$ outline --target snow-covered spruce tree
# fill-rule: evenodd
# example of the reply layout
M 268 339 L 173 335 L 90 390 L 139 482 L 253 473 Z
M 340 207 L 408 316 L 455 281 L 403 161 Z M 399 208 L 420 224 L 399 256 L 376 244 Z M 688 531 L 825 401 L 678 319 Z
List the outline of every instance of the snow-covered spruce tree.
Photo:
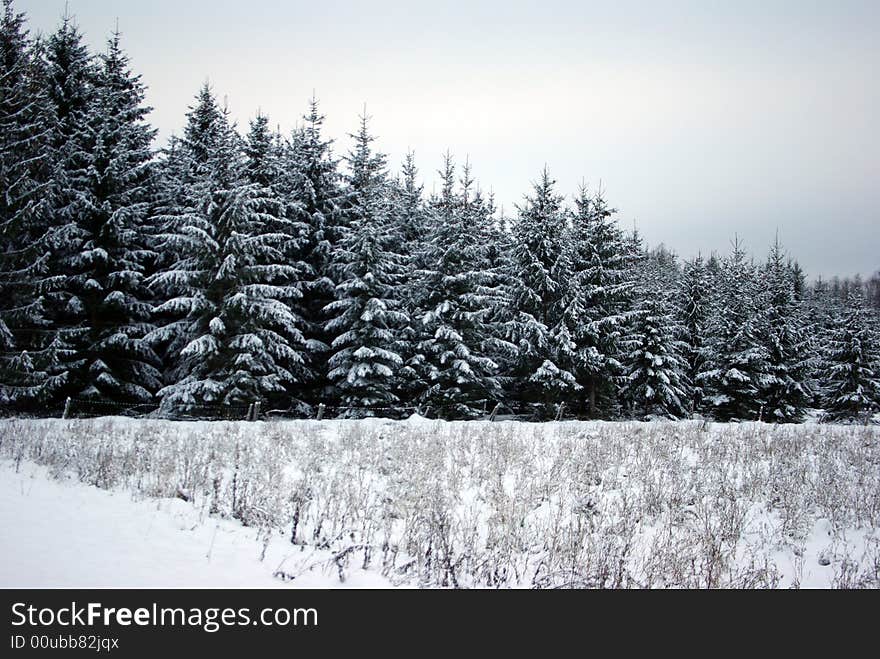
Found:
M 0 191 L 0 345 L 0 405 L 20 411 L 33 411 L 51 400 L 53 391 L 59 383 L 51 378 L 47 370 L 56 361 L 42 292 L 47 272 L 47 242 L 51 205 L 49 182 L 51 177 L 50 140 L 54 118 L 48 99 L 42 45 L 31 40 L 26 29 L 24 15 L 16 12 L 12 0 L 4 0 L 0 20 Z
M 761 326 L 762 339 L 767 351 L 769 377 L 762 395 L 765 401 L 763 418 L 767 421 L 786 423 L 798 423 L 802 421 L 812 396 L 809 386 L 812 347 L 807 335 L 802 307 L 797 301 L 793 274 L 785 259 L 785 254 L 777 238 L 772 247 L 761 277 L 763 284 L 762 304 L 764 308 Z
M 158 356 L 143 339 L 151 328 L 150 292 L 144 282 L 144 270 L 154 255 L 146 248 L 144 225 L 151 209 L 152 185 L 151 145 L 155 132 L 144 120 L 150 109 L 143 104 L 145 92 L 139 78 L 131 72 L 118 33 L 113 35 L 95 73 L 85 126 L 71 140 L 78 151 L 65 194 L 75 195 L 73 222 L 80 240 L 78 253 L 69 258 L 68 286 L 73 295 L 70 299 L 80 310 L 82 332 L 75 344 L 74 362 L 79 366 L 69 389 L 77 397 L 123 403 L 142 403 L 151 401 L 154 393 L 161 385 Z
M 678 289 L 683 271 L 679 264 L 678 256 L 661 243 L 656 247 L 650 249 L 644 248 L 635 252 L 631 261 L 634 267 L 637 287 L 670 292 Z M 634 234 L 630 234 L 630 240 L 641 240 L 640 236 L 635 228 Z
M 615 211 L 609 208 L 600 189 L 591 196 L 585 186 L 581 186 L 576 199 L 571 225 L 571 242 L 573 246 L 572 267 L 583 313 L 579 315 L 574 337 L 578 347 L 579 358 L 578 381 L 583 387 L 579 411 L 593 418 L 609 418 L 615 411 L 619 379 L 623 372 L 620 340 L 625 331 L 625 326 L 632 313 L 635 272 L 633 265 L 639 256 L 636 242 L 627 240 L 613 218 Z
M 823 421 L 837 423 L 869 422 L 870 418 L 880 407 L 880 337 L 877 330 L 877 321 L 865 308 L 861 294 L 853 293 L 847 301 L 847 310 L 839 319 L 832 336 L 825 364 L 825 396 Z
M 302 400 L 305 388 L 315 381 L 316 376 L 309 364 L 312 355 L 305 337 L 308 324 L 301 314 L 303 291 L 314 272 L 305 259 L 304 249 L 308 242 L 310 226 L 304 221 L 302 206 L 293 193 L 298 181 L 298 173 L 287 171 L 287 147 L 280 135 L 269 132 L 269 118 L 260 113 L 251 123 L 245 146 L 245 178 L 253 186 L 257 186 L 259 210 L 262 217 L 266 243 L 259 263 L 255 267 L 267 283 L 276 287 L 282 301 L 289 309 L 291 316 L 285 315 L 296 329 L 292 330 L 286 325 L 282 334 L 297 356 L 285 360 L 286 367 L 293 376 L 293 381 L 287 383 L 288 393 L 293 401 L 292 407 L 303 410 L 306 404 Z
M 189 341 L 189 313 L 199 288 L 195 285 L 188 290 L 189 296 L 180 296 L 190 277 L 186 273 L 205 269 L 205 278 L 209 264 L 205 245 L 211 238 L 210 227 L 203 215 L 203 209 L 208 206 L 211 187 L 211 158 L 222 115 L 207 83 L 200 91 L 196 104 L 190 108 L 183 137 L 172 136 L 157 166 L 157 201 L 149 232 L 151 244 L 158 255 L 154 270 L 148 281 L 155 295 L 153 316 L 156 327 L 148 336 L 148 340 L 161 356 L 163 365 L 163 384 L 173 384 L 181 379 L 181 352 Z
M 554 182 L 545 166 L 539 180 L 533 183 L 533 194 L 525 197 L 513 228 L 514 242 L 511 264 L 509 299 L 513 310 L 513 339 L 518 349 L 517 362 L 512 374 L 512 389 L 507 396 L 521 405 L 534 407 L 543 416 L 551 415 L 559 404 L 572 400 L 573 394 L 581 388 L 572 369 L 577 346 L 570 325 L 581 320 L 584 310 L 578 295 L 569 295 L 574 271 L 572 249 L 566 247 L 566 239 L 573 239 L 566 231 L 566 220 L 562 196 L 555 192 Z
M 769 378 L 768 354 L 760 339 L 759 332 L 758 285 L 754 266 L 747 259 L 739 239 L 734 242 L 732 253 L 722 260 L 708 326 L 709 340 L 705 343 L 703 368 L 697 378 L 703 387 L 705 409 L 719 421 L 749 421 L 763 418 L 764 397 Z
M 559 313 L 555 323 L 549 330 L 547 336 L 549 352 L 553 359 L 546 359 L 530 378 L 530 384 L 539 386 L 543 397 L 544 412 L 548 413 L 564 402 L 570 406 L 575 394 L 584 388 L 578 383 L 575 374 L 581 364 L 581 355 L 574 337 L 579 323 L 584 314 L 579 289 L 572 285 L 568 245 L 563 245 L 563 256 L 558 261 L 553 272 L 554 277 L 560 284 L 562 297 L 559 303 Z
M 336 300 L 325 307 L 328 317 L 327 329 L 334 337 L 331 347 L 333 352 L 328 361 L 330 380 L 336 384 L 336 394 L 343 406 L 348 407 L 347 416 L 361 417 L 377 415 L 375 407 L 386 408 L 397 403 L 397 375 L 403 359 L 399 353 L 399 332 L 407 320 L 399 298 L 402 257 L 395 249 L 402 247 L 404 238 L 396 229 L 384 155 L 373 150 L 374 137 L 369 133 L 367 116 L 363 114 L 353 150 L 347 158 L 349 169 L 348 181 L 353 193 L 350 197 L 349 218 L 341 240 L 333 254 L 333 270 L 338 283 L 335 290 Z
M 333 338 L 327 328 L 326 306 L 335 300 L 335 282 L 331 273 L 332 255 L 343 235 L 349 194 L 344 185 L 337 162 L 332 153 L 332 141 L 323 138 L 323 117 L 320 113 L 317 99 L 312 98 L 302 127 L 295 131 L 286 150 L 285 161 L 289 202 L 298 209 L 298 221 L 304 225 L 305 230 L 298 248 L 298 259 L 308 268 L 299 285 L 303 298 L 294 304 L 294 312 L 303 319 L 308 359 L 306 365 L 311 375 L 302 393 L 302 399 L 312 406 L 328 400 L 333 390 L 333 385 L 328 376 L 327 360 Z
M 692 259 L 685 261 L 679 283 L 677 296 L 679 303 L 677 307 L 682 325 L 683 355 L 687 363 L 686 377 L 689 382 L 693 383 L 688 408 L 691 413 L 702 409 L 703 389 L 697 378 L 702 369 L 704 361 L 703 349 L 707 338 L 707 327 L 710 309 L 710 286 L 709 279 L 702 254 Z
M 250 121 L 248 133 L 243 147 L 245 156 L 244 167 L 246 177 L 249 182 L 261 186 L 269 192 L 275 192 L 275 198 L 272 202 L 273 208 L 278 212 L 283 203 L 274 188 L 279 185 L 284 175 L 284 164 L 282 156 L 284 146 L 280 135 L 271 131 L 269 127 L 269 117 L 259 111 L 257 116 Z
M 500 375 L 498 379 L 504 391 L 512 391 L 515 384 L 512 378 L 519 358 L 519 352 L 515 341 L 516 333 L 516 316 L 509 296 L 513 288 L 512 273 L 516 270 L 513 266 L 514 239 L 511 220 L 505 217 L 502 209 L 499 216 L 489 223 L 488 230 L 485 237 L 486 251 L 486 263 L 485 270 L 490 276 L 489 285 L 495 292 L 492 297 L 491 314 L 487 317 L 486 326 L 491 332 L 489 355 L 498 364 Z M 488 201 L 494 218 L 495 208 L 493 195 L 490 194 Z
M 722 275 L 722 260 L 714 250 L 706 261 L 706 271 L 710 289 L 713 294 L 717 291 L 719 282 Z
M 419 405 L 428 406 L 442 418 L 474 418 L 501 396 L 497 375 L 497 365 L 488 354 L 486 322 L 495 303 L 495 291 L 487 286 L 491 278 L 485 269 L 486 263 L 484 236 L 490 219 L 485 204 L 474 195 L 469 169 L 465 168 L 461 191 L 455 192 L 455 167 L 448 153 L 441 174 L 443 183 L 441 193 L 430 201 L 429 235 L 424 246 L 424 270 L 419 273 L 423 297 L 420 301 L 425 336 L 417 346 L 416 368 L 424 372 L 424 388 L 415 400 Z
M 170 348 L 167 356 L 174 361 L 168 384 L 158 392 L 164 408 L 189 409 L 204 405 L 243 406 L 255 401 L 284 401 L 297 380 L 295 372 L 302 362 L 300 324 L 286 300 L 298 298 L 299 290 L 288 282 L 299 273 L 287 261 L 284 250 L 291 237 L 282 218 L 270 213 L 272 197 L 263 186 L 246 180 L 242 141 L 227 118 L 227 111 L 219 109 L 209 87 L 205 84 L 188 116 L 185 138 L 174 151 L 179 190 L 168 198 L 170 204 L 156 219 L 162 226 L 157 245 L 174 254 L 174 264 L 151 278 L 155 288 L 166 296 L 155 312 L 165 321 L 149 338 Z
M 803 304 L 804 321 L 809 333 L 812 353 L 809 362 L 809 390 L 813 393 L 810 403 L 813 408 L 822 408 L 825 400 L 825 388 L 824 384 L 827 374 L 827 356 L 831 350 L 831 342 L 839 320 L 845 312 L 845 307 L 838 298 L 833 295 L 829 282 L 820 278 L 807 288 Z
M 405 156 L 398 179 L 394 183 L 391 192 L 394 199 L 395 222 L 409 252 L 411 248 L 420 246 L 427 232 L 426 217 L 423 200 L 423 187 L 418 180 L 418 169 L 415 162 L 415 154 L 410 150 Z
M 427 338 L 427 329 L 422 322 L 423 312 L 422 302 L 427 298 L 422 286 L 422 273 L 426 272 L 425 245 L 428 233 L 428 216 L 423 197 L 423 187 L 418 181 L 418 173 L 413 152 L 407 152 L 400 174 L 390 185 L 390 194 L 395 232 L 401 242 L 395 249 L 402 257 L 399 283 L 397 288 L 400 310 L 405 316 L 404 325 L 399 328 L 398 337 L 399 352 L 402 361 L 397 380 L 398 384 L 397 397 L 405 403 L 412 401 L 428 389 L 428 369 L 424 357 L 418 350 L 418 345 Z
M 795 301 L 799 303 L 805 299 L 808 287 L 806 273 L 797 261 L 789 261 L 788 266 L 793 284 L 794 294 Z
M 215 306 L 204 297 L 217 263 L 215 252 L 219 247 L 215 238 L 216 231 L 209 213 L 213 203 L 213 190 L 220 186 L 218 179 L 225 175 L 224 188 L 229 184 L 229 176 L 223 174 L 228 164 L 219 160 L 220 141 L 232 137 L 227 118 L 218 106 L 209 85 L 205 83 L 190 110 L 182 138 L 172 137 L 160 163 L 160 198 L 152 222 L 156 232 L 153 242 L 160 257 L 157 270 L 148 280 L 157 297 L 154 312 L 155 329 L 147 338 L 162 353 L 164 366 L 163 381 L 166 386 L 182 381 L 192 368 L 183 354 L 195 334 L 200 331 L 199 315 L 211 313 Z M 190 405 L 198 403 L 194 397 Z
M 504 386 L 506 375 L 516 363 L 519 354 L 517 346 L 510 338 L 515 335 L 509 295 L 511 289 L 509 279 L 512 245 L 512 236 L 509 230 L 503 228 L 496 217 L 497 209 L 492 191 L 485 197 L 478 184 L 474 193 L 468 192 L 472 188 L 469 163 L 465 164 L 461 181 L 462 195 L 465 214 L 471 216 L 466 222 L 476 227 L 481 247 L 481 283 L 479 291 L 489 311 L 483 317 L 477 332 L 482 352 L 496 364 L 495 372 L 499 375 L 493 379 L 501 386 L 502 392 L 506 390 Z
M 47 253 L 45 278 L 41 288 L 51 334 L 48 346 L 53 353 L 47 372 L 56 384 L 53 393 L 53 404 L 58 405 L 63 397 L 89 392 L 87 381 L 89 357 L 86 351 L 91 331 L 91 321 L 83 299 L 94 292 L 98 284 L 87 271 L 90 259 L 98 255 L 86 245 L 92 236 L 81 220 L 90 212 L 91 202 L 88 192 L 93 142 L 92 121 L 94 117 L 96 80 L 100 68 L 83 42 L 82 36 L 71 17 L 65 16 L 60 27 L 46 41 L 45 60 L 48 97 L 52 112 L 49 160 L 52 169 L 46 193 L 51 205 L 50 223 L 43 246 Z
M 870 308 L 880 313 L 880 271 L 876 271 L 869 279 L 866 283 L 868 301 Z
M 678 338 L 683 329 L 677 316 L 669 293 L 665 293 L 659 288 L 648 289 L 640 302 L 634 319 L 632 332 L 622 343 L 627 353 L 625 357 L 626 372 L 621 393 L 626 406 L 632 415 L 644 418 L 656 416 L 678 419 L 688 416 L 690 395 L 687 375 L 688 363 L 682 356 L 687 348 L 686 344 Z
M 662 276 L 660 261 L 651 259 L 650 255 L 651 251 L 647 246 L 634 221 L 632 231 L 621 230 L 623 241 L 623 252 L 626 257 L 627 278 L 632 284 L 632 299 L 637 300 L 639 291 L 649 286 L 661 287 Z

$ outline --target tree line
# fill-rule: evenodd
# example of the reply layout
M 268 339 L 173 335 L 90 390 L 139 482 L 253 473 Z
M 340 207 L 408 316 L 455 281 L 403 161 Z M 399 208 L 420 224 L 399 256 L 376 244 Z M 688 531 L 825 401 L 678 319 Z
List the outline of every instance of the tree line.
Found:
M 297 128 L 282 135 L 259 113 L 241 133 L 207 84 L 196 94 L 181 134 L 156 151 L 141 79 L 132 69 L 117 32 L 98 56 L 90 53 L 70 16 L 47 38 L 33 38 L 11 0 L 4 0 L 0 44 L 0 404 L 9 413 L 51 413 L 69 397 L 102 403 L 155 405 L 167 409 L 261 404 L 308 415 L 321 403 L 335 405 L 346 416 L 380 415 L 409 406 L 449 419 L 477 418 L 496 406 L 544 420 L 565 412 L 583 418 L 683 418 L 698 414 L 720 420 L 801 421 L 815 408 L 829 421 L 867 421 L 880 405 L 879 278 L 810 283 L 777 240 L 758 263 L 736 239 L 727 253 L 682 260 L 664 247 L 648 248 L 636 230 L 622 230 L 602 190 L 580 187 L 569 201 L 544 167 L 512 216 L 504 215 L 478 184 L 469 161 L 441 160 L 439 192 L 425 195 L 412 152 L 393 173 L 363 115 L 346 154 L 337 157 L 315 98 Z

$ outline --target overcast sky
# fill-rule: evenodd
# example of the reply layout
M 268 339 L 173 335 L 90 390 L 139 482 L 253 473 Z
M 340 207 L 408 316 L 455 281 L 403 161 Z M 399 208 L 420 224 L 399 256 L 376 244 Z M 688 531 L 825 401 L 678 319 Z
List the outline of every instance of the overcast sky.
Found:
M 164 139 L 183 125 L 185 111 L 201 84 L 208 78 L 220 98 L 226 97 L 240 128 L 260 109 L 286 131 L 299 120 L 314 89 L 339 152 L 345 152 L 365 102 L 380 146 L 396 165 L 408 148 L 414 149 L 429 192 L 446 148 L 461 161 L 468 156 L 484 189 L 492 188 L 508 214 L 546 162 L 564 194 L 572 194 L 582 179 L 592 186 L 602 183 L 624 226 L 637 225 L 651 245 L 663 242 L 683 256 L 727 249 L 735 232 L 762 259 L 777 229 L 784 244 L 812 276 L 868 274 L 880 266 L 880 2 L 837 0 L 699 2 L 544 0 L 540 2 L 449 0 L 443 2 L 295 0 L 68 0 L 89 43 L 102 48 L 118 17 L 124 45 L 148 87 L 153 121 Z M 29 14 L 33 31 L 51 32 L 64 11 L 65 0 L 18 0 L 15 6 Z

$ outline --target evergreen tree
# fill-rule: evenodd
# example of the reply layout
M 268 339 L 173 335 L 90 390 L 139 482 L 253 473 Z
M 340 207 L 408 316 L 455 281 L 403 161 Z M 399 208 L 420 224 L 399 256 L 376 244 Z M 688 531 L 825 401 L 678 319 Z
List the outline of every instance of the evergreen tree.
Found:
M 217 244 L 214 212 L 214 192 L 218 189 L 226 189 L 231 183 L 230 167 L 240 163 L 240 157 L 225 163 L 220 156 L 222 151 L 236 153 L 234 143 L 222 149 L 221 142 L 234 140 L 227 118 L 219 107 L 209 85 L 205 84 L 200 90 L 195 103 L 190 109 L 182 138 L 172 138 L 161 163 L 161 196 L 153 222 L 157 232 L 154 238 L 155 249 L 161 256 L 157 272 L 150 277 L 150 283 L 159 298 L 153 312 L 157 327 L 147 336 L 153 346 L 162 351 L 165 370 L 163 378 L 165 386 L 177 384 L 189 375 L 198 361 L 197 357 L 188 357 L 184 352 L 193 339 L 206 330 L 203 316 L 216 310 L 218 300 L 216 287 L 212 291 L 211 300 L 207 299 L 209 286 L 217 269 Z M 204 401 L 194 395 L 187 403 L 189 407 Z M 171 403 L 170 397 L 162 402 Z
M 871 319 L 859 294 L 852 293 L 848 301 L 846 313 L 839 319 L 832 337 L 826 363 L 826 375 L 825 413 L 822 419 L 827 422 L 868 422 L 870 418 L 880 407 L 880 344 L 876 327 L 876 320 Z
M 44 246 L 48 255 L 46 263 L 47 277 L 41 286 L 51 334 L 52 363 L 46 370 L 57 385 L 53 388 L 55 403 L 65 396 L 78 395 L 96 397 L 100 394 L 89 385 L 89 369 L 92 364 L 88 350 L 93 334 L 86 300 L 96 295 L 99 285 L 89 273 L 91 261 L 103 255 L 90 246 L 91 233 L 83 220 L 90 215 L 92 206 L 89 192 L 94 134 L 92 127 L 96 109 L 95 92 L 99 67 L 83 42 L 83 37 L 70 16 L 65 15 L 61 25 L 48 39 L 46 49 L 46 77 L 53 120 L 50 139 L 50 157 L 52 168 L 47 194 L 51 205 L 51 219 Z
M 572 398 L 572 393 L 581 388 L 571 368 L 577 348 L 569 325 L 577 321 L 582 309 L 577 295 L 569 295 L 567 284 L 572 273 L 571 250 L 565 247 L 567 235 L 563 198 L 555 192 L 554 182 L 545 166 L 539 180 L 533 184 L 533 192 L 518 209 L 518 215 L 514 228 L 510 300 L 514 313 L 513 334 L 518 350 L 518 359 L 513 374 L 515 394 L 520 403 L 537 407 L 542 414 L 551 414 L 556 406 Z
M 286 401 L 289 388 L 297 384 L 297 370 L 302 364 L 304 339 L 288 300 L 299 298 L 300 290 L 290 282 L 298 276 L 298 268 L 287 263 L 286 252 L 292 239 L 289 225 L 279 213 L 271 213 L 273 202 L 271 191 L 245 177 L 244 146 L 206 84 L 189 114 L 185 138 L 175 154 L 181 191 L 168 199 L 179 204 L 167 207 L 157 219 L 162 225 L 159 245 L 175 254 L 173 266 L 153 276 L 154 286 L 168 297 L 156 310 L 169 320 L 150 335 L 151 340 L 169 346 L 169 355 L 174 361 L 170 381 L 159 393 L 164 406 L 187 409 L 207 404 L 246 405 L 254 401 Z
M 448 153 L 441 174 L 443 184 L 441 193 L 430 204 L 431 222 L 423 260 L 425 269 L 419 273 L 424 297 L 420 300 L 424 338 L 417 345 L 418 354 L 411 370 L 422 375 L 424 388 L 416 400 L 421 404 L 429 406 L 445 418 L 472 418 L 502 396 L 497 376 L 498 365 L 489 357 L 484 325 L 494 303 L 495 291 L 488 287 L 492 277 L 486 270 L 484 235 L 489 220 L 485 206 L 473 197 L 469 167 L 465 168 L 459 194 L 455 190 L 455 167 Z
M 151 330 L 150 293 L 144 282 L 144 270 L 154 255 L 146 248 L 144 225 L 149 214 L 152 192 L 151 144 L 156 132 L 144 122 L 150 108 L 144 106 L 144 90 L 137 75 L 132 75 L 117 32 L 110 40 L 95 77 L 87 124 L 75 139 L 85 141 L 79 146 L 88 157 L 80 165 L 74 182 L 78 201 L 74 221 L 81 240 L 79 253 L 71 257 L 68 278 L 81 310 L 83 333 L 76 345 L 75 361 L 83 367 L 76 374 L 74 395 L 112 402 L 149 402 L 161 383 L 158 357 L 142 338 Z
M 0 20 L 0 191 L 0 345 L 0 405 L 22 410 L 50 400 L 59 383 L 48 373 L 56 359 L 43 290 L 48 272 L 48 232 L 51 207 L 49 185 L 51 170 L 50 138 L 53 116 L 46 89 L 46 76 L 41 44 L 32 42 L 26 28 L 24 15 L 16 12 L 11 0 L 4 0 Z
M 684 346 L 683 355 L 687 363 L 686 373 L 688 381 L 694 383 L 691 390 L 692 396 L 688 406 L 691 412 L 701 409 L 703 395 L 703 391 L 697 378 L 703 367 L 704 359 L 704 347 L 707 340 L 707 330 L 710 308 L 710 287 L 708 273 L 702 255 L 685 262 L 679 286 L 680 309 Z
M 672 291 L 678 288 L 682 274 L 677 255 L 662 244 L 652 249 L 632 249 L 633 255 L 631 262 L 634 266 L 638 288 L 646 287 L 666 291 Z M 637 232 L 633 235 L 636 240 L 642 240 Z
M 641 301 L 634 323 L 634 331 L 624 345 L 629 348 L 626 359 L 627 371 L 622 390 L 622 396 L 633 414 L 646 418 L 655 415 L 676 419 L 688 416 L 689 386 L 686 373 L 688 366 L 687 361 L 681 356 L 688 346 L 675 336 L 682 330 L 675 315 L 670 309 L 671 305 L 660 290 L 655 290 Z
M 260 111 L 250 123 L 249 130 L 244 146 L 245 161 L 244 166 L 246 179 L 251 183 L 258 185 L 267 190 L 273 190 L 279 186 L 284 174 L 284 164 L 282 159 L 283 145 L 280 136 L 272 133 L 269 127 L 269 118 Z M 276 197 L 282 196 L 276 192 L 273 204 L 277 212 L 284 202 Z
M 793 285 L 795 302 L 802 302 L 806 296 L 807 286 L 807 281 L 806 274 L 797 261 L 791 262 L 790 260 L 789 264 L 789 268 Z
M 309 241 L 310 226 L 304 221 L 302 204 L 295 198 L 296 173 L 286 172 L 287 148 L 280 135 L 269 132 L 269 118 L 260 113 L 250 124 L 250 130 L 244 145 L 245 157 L 245 179 L 254 189 L 261 224 L 252 227 L 253 231 L 262 232 L 262 250 L 253 273 L 273 287 L 272 291 L 286 308 L 281 308 L 283 321 L 276 329 L 285 344 L 286 357 L 278 358 L 293 378 L 286 381 L 287 393 L 296 403 L 292 406 L 304 411 L 306 406 L 302 399 L 306 389 L 317 377 L 308 365 L 312 355 L 305 337 L 309 324 L 302 315 L 303 293 L 314 272 L 305 259 L 305 248 Z
M 766 402 L 763 416 L 765 420 L 786 423 L 797 423 L 802 421 L 811 399 L 809 387 L 809 354 L 811 347 L 807 339 L 801 307 L 796 297 L 796 277 L 785 261 L 785 256 L 778 239 L 773 244 L 763 275 L 764 294 L 762 298 L 764 304 L 763 341 L 767 350 L 769 378 L 762 395 Z
M 466 211 L 472 214 L 473 222 L 479 229 L 478 235 L 482 246 L 481 257 L 482 284 L 480 288 L 487 310 L 478 329 L 478 336 L 484 352 L 496 365 L 496 382 L 503 392 L 509 390 L 511 382 L 509 375 L 516 365 L 520 353 L 514 339 L 516 335 L 514 317 L 510 300 L 513 244 L 513 238 L 508 226 L 503 225 L 505 219 L 496 217 L 497 209 L 492 191 L 486 198 L 478 187 Z M 466 174 L 462 181 L 468 180 Z
M 395 221 L 406 246 L 406 253 L 418 253 L 427 232 L 426 220 L 423 202 L 423 187 L 418 181 L 418 169 L 415 163 L 415 154 L 411 151 L 406 154 L 401 170 L 401 176 L 390 189 L 394 202 Z
M 880 312 L 880 271 L 873 274 L 866 283 L 867 295 L 870 306 L 876 311 Z
M 372 150 L 371 144 L 374 140 L 368 129 L 368 117 L 363 115 L 359 132 L 355 137 L 355 148 L 348 158 L 350 173 L 348 180 L 352 190 L 349 222 L 339 246 L 333 256 L 337 283 L 335 300 L 324 309 L 332 317 L 326 327 L 335 337 L 332 343 L 333 353 L 329 360 L 329 377 L 336 385 L 343 405 L 349 407 L 348 416 L 374 416 L 374 410 L 362 408 L 387 407 L 396 403 L 397 373 L 403 361 L 399 353 L 398 332 L 408 319 L 401 309 L 398 291 L 402 257 L 393 249 L 401 244 L 401 235 L 397 233 L 388 188 L 385 156 Z
M 708 327 L 710 338 L 706 343 L 704 351 L 704 366 L 698 378 L 704 388 L 706 408 L 719 421 L 746 421 L 762 419 L 765 400 L 763 396 L 768 384 L 768 354 L 759 337 L 757 295 L 758 289 L 753 265 L 748 262 L 740 241 L 736 239 L 732 253 L 721 262 L 717 286 Z
M 575 208 L 572 218 L 573 270 L 581 308 L 575 338 L 579 354 L 578 382 L 584 386 L 581 410 L 591 417 L 609 417 L 613 412 L 620 377 L 623 371 L 621 349 L 619 343 L 631 313 L 635 285 L 633 265 L 641 251 L 638 240 L 632 240 L 628 243 L 613 218 L 615 210 L 609 208 L 601 190 L 591 196 L 582 185 L 575 200 Z
M 291 202 L 298 210 L 298 219 L 306 228 L 298 253 L 302 262 L 308 267 L 300 286 L 302 298 L 295 306 L 295 313 L 303 319 L 308 360 L 305 364 L 311 376 L 303 393 L 303 399 L 313 405 L 327 399 L 332 393 L 333 385 L 328 376 L 327 359 L 333 337 L 327 325 L 326 306 L 335 300 L 336 286 L 332 273 L 333 253 L 343 235 L 345 224 L 345 211 L 349 205 L 348 194 L 343 187 L 337 161 L 332 154 L 332 141 L 323 138 L 323 116 L 319 111 L 317 99 L 312 98 L 303 127 L 295 132 L 286 154 L 286 166 L 289 172 L 288 188 Z
M 812 394 L 810 405 L 815 408 L 821 408 L 824 404 L 824 388 L 821 383 L 826 379 L 827 356 L 831 349 L 831 342 L 838 318 L 844 313 L 844 306 L 833 294 L 829 283 L 821 278 L 808 287 L 803 304 L 804 325 L 809 333 L 810 352 L 806 361 L 808 366 L 808 389 Z
M 426 328 L 422 321 L 427 295 L 422 287 L 424 274 L 427 270 L 425 246 L 429 230 L 427 212 L 423 198 L 423 186 L 418 183 L 418 173 L 413 152 L 408 152 L 405 158 L 400 175 L 389 187 L 393 216 L 394 232 L 400 242 L 396 250 L 401 255 L 399 282 L 397 288 L 400 310 L 406 319 L 398 332 L 399 353 L 402 360 L 398 373 L 398 397 L 403 401 L 413 401 L 428 388 L 428 370 L 424 356 L 418 351 L 418 345 L 428 338 Z
M 517 370 L 520 358 L 520 353 L 517 343 L 520 316 L 511 301 L 516 282 L 515 239 L 513 231 L 513 220 L 505 215 L 502 208 L 498 217 L 489 223 L 485 237 L 486 249 L 486 261 L 485 270 L 489 277 L 489 287 L 495 292 L 492 298 L 490 313 L 486 320 L 486 325 L 491 334 L 489 355 L 499 366 L 498 381 L 504 392 L 514 392 L 514 396 L 506 396 L 511 400 L 517 400 L 518 375 Z M 494 202 L 490 194 L 490 203 L 494 209 Z

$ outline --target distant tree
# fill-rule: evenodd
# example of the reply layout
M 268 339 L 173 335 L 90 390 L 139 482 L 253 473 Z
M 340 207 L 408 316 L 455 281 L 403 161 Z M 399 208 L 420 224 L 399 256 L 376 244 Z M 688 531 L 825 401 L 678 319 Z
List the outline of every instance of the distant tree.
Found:
M 635 274 L 639 287 L 671 291 L 677 288 L 682 274 L 677 255 L 662 244 L 654 248 L 635 250 L 633 261 Z
M 797 261 L 789 261 L 788 265 L 793 286 L 794 297 L 796 302 L 800 302 L 804 300 L 808 287 L 806 274 Z
M 663 299 L 663 294 L 658 290 L 656 295 L 646 296 L 640 303 L 634 322 L 634 331 L 623 344 L 626 349 L 626 375 L 623 381 L 622 395 L 632 414 L 646 418 L 652 416 L 661 416 L 674 419 L 687 417 L 690 397 L 689 384 L 687 378 L 688 362 L 682 357 L 687 345 L 676 337 L 682 332 L 670 300 Z
M 809 383 L 811 345 L 807 334 L 802 306 L 797 299 L 797 274 L 787 265 L 782 247 L 778 239 L 772 245 L 766 265 L 761 273 L 763 317 L 761 325 L 762 340 L 767 352 L 768 378 L 761 396 L 765 399 L 764 420 L 784 423 L 798 423 L 802 421 L 812 398 Z
M 686 375 L 689 382 L 694 383 L 691 389 L 691 399 L 688 403 L 688 409 L 692 412 L 702 409 L 703 391 L 698 375 L 702 370 L 705 359 L 704 349 L 708 338 L 708 325 L 711 308 L 711 287 L 708 270 L 701 254 L 694 258 L 685 262 L 679 284 L 678 298 L 681 302 L 678 307 L 682 324 L 683 355 L 687 363 Z
M 704 348 L 704 366 L 697 378 L 704 390 L 706 410 L 719 421 L 745 421 L 762 419 L 765 400 L 764 395 L 768 382 L 768 354 L 759 337 L 758 288 L 754 266 L 748 262 L 740 241 L 736 240 L 731 254 L 721 261 L 713 307 L 708 326 L 710 338 Z
M 847 312 L 839 319 L 832 337 L 826 363 L 827 375 L 824 422 L 867 422 L 880 407 L 880 347 L 875 323 L 871 321 L 860 295 L 852 293 L 847 303 Z
M 866 285 L 867 291 L 867 295 L 870 306 L 876 311 L 880 311 L 880 270 L 871 276 Z

